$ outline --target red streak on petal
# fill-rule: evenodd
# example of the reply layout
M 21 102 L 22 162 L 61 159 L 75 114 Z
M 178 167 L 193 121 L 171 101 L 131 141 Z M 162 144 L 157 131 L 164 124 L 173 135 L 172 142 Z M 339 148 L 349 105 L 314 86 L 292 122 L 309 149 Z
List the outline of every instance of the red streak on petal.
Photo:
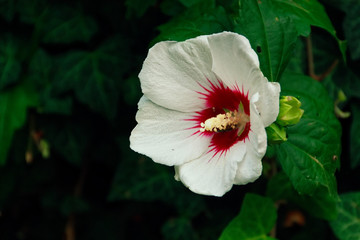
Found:
M 232 146 L 238 142 L 246 139 L 250 130 L 250 122 L 247 123 L 244 130 L 240 136 L 238 136 L 238 129 L 218 133 L 206 131 L 204 132 L 200 132 L 200 123 L 204 122 L 211 117 L 215 117 L 219 114 L 223 114 L 225 109 L 232 111 L 238 110 L 240 102 L 243 104 L 244 112 L 248 115 L 250 115 L 250 111 L 248 93 L 245 94 L 243 88 L 242 90 L 237 86 L 235 86 L 231 89 L 223 84 L 222 80 L 218 80 L 218 83 L 214 83 L 208 80 L 210 84 L 209 89 L 201 85 L 205 92 L 198 92 L 201 96 L 200 98 L 205 100 L 206 105 L 206 109 L 196 112 L 195 116 L 191 119 L 186 119 L 194 122 L 194 129 L 198 128 L 199 130 L 193 134 L 198 134 L 212 138 L 209 147 L 209 152 L 214 152 L 213 157 L 219 154 L 221 155 L 226 153 Z

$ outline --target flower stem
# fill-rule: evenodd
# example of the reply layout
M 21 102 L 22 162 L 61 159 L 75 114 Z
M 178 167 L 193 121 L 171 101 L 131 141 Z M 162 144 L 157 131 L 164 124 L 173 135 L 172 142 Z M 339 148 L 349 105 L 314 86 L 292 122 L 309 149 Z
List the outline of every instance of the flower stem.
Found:
M 75 228 L 76 222 L 76 217 L 75 213 L 71 213 L 68 217 L 67 224 L 66 222 L 64 233 L 64 239 L 67 240 L 76 240 L 76 232 Z M 87 173 L 87 167 L 85 166 L 83 166 L 77 182 L 74 188 L 74 192 L 73 195 L 78 198 L 82 195 L 82 191 L 85 180 Z

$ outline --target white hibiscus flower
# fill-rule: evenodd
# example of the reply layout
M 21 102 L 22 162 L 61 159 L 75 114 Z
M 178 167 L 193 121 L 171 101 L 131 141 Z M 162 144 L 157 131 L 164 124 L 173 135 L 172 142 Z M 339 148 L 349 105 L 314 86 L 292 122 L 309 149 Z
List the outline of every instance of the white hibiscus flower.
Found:
M 175 178 L 181 181 L 191 190 L 196 193 L 208 195 L 221 196 L 232 188 L 232 184 L 244 184 L 255 181 L 261 174 L 262 170 L 261 160 L 266 151 L 267 145 L 266 127 L 276 120 L 279 110 L 279 99 L 280 87 L 278 83 L 271 83 L 264 77 L 259 67 L 258 57 L 245 37 L 235 33 L 226 32 L 202 36 L 182 42 L 167 41 L 160 42 L 150 49 L 139 76 L 144 96 L 139 100 L 136 118 L 138 124 L 132 132 L 130 138 L 130 147 L 135 151 L 148 156 L 156 162 L 170 166 L 175 166 Z

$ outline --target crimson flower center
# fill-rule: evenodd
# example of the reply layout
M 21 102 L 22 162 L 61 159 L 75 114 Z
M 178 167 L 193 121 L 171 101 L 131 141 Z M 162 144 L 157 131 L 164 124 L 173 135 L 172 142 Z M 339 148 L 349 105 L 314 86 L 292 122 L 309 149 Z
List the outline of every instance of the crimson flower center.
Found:
M 200 132 L 208 131 L 213 132 L 220 132 L 229 131 L 237 129 L 237 133 L 239 137 L 243 132 L 247 123 L 250 121 L 250 117 L 243 111 L 243 107 L 242 102 L 239 106 L 239 111 L 235 110 L 234 112 L 228 110 L 223 114 L 219 114 L 215 117 L 212 117 L 208 119 L 200 124 L 201 128 L 200 127 Z
M 210 85 L 208 88 L 201 85 L 205 92 L 198 92 L 200 95 L 200 99 L 205 99 L 206 109 L 196 112 L 196 115 L 191 120 L 197 125 L 192 128 L 196 128 L 200 129 L 196 133 L 204 137 L 210 137 L 211 140 L 209 148 L 209 152 L 214 152 L 214 156 L 218 154 L 225 154 L 234 145 L 240 141 L 245 141 L 248 137 L 250 129 L 250 110 L 248 93 L 245 94 L 243 88 L 241 89 L 237 86 L 232 87 L 231 89 L 218 79 L 218 83 L 214 83 L 209 80 Z

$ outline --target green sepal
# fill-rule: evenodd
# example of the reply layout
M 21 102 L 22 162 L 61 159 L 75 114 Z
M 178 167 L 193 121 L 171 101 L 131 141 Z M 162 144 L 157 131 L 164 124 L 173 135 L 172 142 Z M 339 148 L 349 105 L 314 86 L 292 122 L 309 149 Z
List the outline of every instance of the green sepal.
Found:
M 285 128 L 275 123 L 272 124 L 266 128 L 266 131 L 269 144 L 270 143 L 276 144 L 287 141 L 286 132 Z

